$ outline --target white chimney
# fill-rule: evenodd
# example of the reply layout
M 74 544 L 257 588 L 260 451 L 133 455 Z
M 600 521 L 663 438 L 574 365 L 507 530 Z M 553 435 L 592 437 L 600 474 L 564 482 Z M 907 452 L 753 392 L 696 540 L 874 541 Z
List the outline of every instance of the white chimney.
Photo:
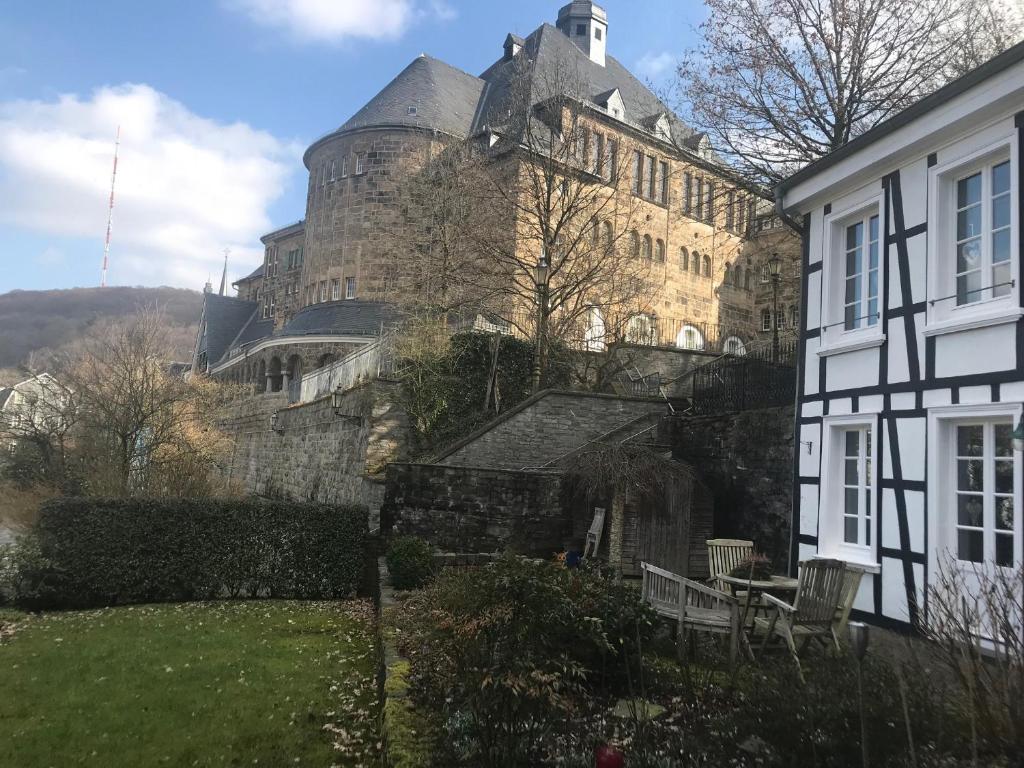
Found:
M 576 46 L 588 55 L 590 59 L 601 66 L 605 66 L 608 28 L 607 15 L 605 10 L 589 0 L 576 0 L 561 8 L 558 14 L 557 28 L 570 38 Z

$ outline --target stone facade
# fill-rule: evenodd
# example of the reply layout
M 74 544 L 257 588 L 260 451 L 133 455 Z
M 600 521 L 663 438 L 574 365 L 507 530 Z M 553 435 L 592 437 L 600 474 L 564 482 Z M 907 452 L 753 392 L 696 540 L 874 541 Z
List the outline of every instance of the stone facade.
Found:
M 383 497 L 383 474 L 387 463 L 401 458 L 407 435 L 408 423 L 404 413 L 394 402 L 394 383 L 376 382 L 348 391 L 337 414 L 329 397 L 309 403 L 289 407 L 283 394 L 274 394 L 240 400 L 221 415 L 220 426 L 234 442 L 233 451 L 225 471 L 228 479 L 247 491 L 262 496 L 328 503 L 360 503 L 368 506 L 371 514 L 371 528 L 376 527 L 377 514 Z M 272 428 L 271 416 L 277 416 Z
M 304 259 L 305 237 L 304 222 L 299 222 L 263 236 L 261 239 L 265 247 L 263 285 L 258 298 L 259 314 L 262 319 L 273 319 L 275 329 L 280 329 L 302 305 L 299 303 Z
M 460 442 L 437 458 L 437 463 L 445 465 L 514 470 L 544 465 L 629 422 L 666 411 L 665 401 L 582 392 L 544 391 L 532 397 Z
M 691 463 L 715 496 L 714 536 L 754 540 L 756 549 L 772 557 L 777 568 L 786 568 L 789 549 L 793 488 L 794 410 L 792 406 L 700 417 L 681 417 L 676 422 L 673 453 L 676 458 Z
M 343 358 L 360 348 L 362 344 L 333 341 L 309 341 L 299 337 L 288 337 L 282 340 L 287 343 L 261 344 L 246 350 L 216 375 L 218 379 L 226 382 L 251 386 L 254 394 L 288 392 L 290 384 L 298 382 L 303 374 L 325 366 Z
M 571 514 L 564 510 L 562 480 L 560 475 L 481 468 L 470 468 L 415 464 L 391 464 L 387 471 L 387 492 L 381 512 L 382 532 L 419 535 L 446 552 L 491 552 L 509 550 L 532 556 L 547 558 L 563 547 L 573 528 Z

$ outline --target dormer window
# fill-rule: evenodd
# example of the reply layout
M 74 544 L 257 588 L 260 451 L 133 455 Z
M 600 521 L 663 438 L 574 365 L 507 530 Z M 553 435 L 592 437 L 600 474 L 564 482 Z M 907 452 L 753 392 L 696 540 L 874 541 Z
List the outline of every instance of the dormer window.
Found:
M 407 111 L 409 116 L 416 116 L 418 111 L 416 106 L 409 106 Z

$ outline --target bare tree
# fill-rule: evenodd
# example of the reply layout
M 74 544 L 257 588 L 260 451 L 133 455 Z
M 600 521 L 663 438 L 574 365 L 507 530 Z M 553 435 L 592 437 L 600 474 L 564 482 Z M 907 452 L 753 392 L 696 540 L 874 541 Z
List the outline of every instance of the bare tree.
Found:
M 46 373 L 35 375 L 19 384 L 18 389 L 12 392 L 4 410 L 0 415 L 0 441 L 17 459 L 10 463 L 10 474 L 24 486 L 40 481 L 59 485 L 64 479 L 69 447 L 69 438 L 78 421 L 80 409 L 77 393 L 58 379 Z
M 226 453 L 226 438 L 213 426 L 216 409 L 230 394 L 224 386 L 200 376 L 185 380 L 167 374 L 168 340 L 162 314 L 151 309 L 121 323 L 96 328 L 67 358 L 63 378 L 79 400 L 79 426 L 75 434 L 76 452 L 89 492 L 110 495 L 134 494 L 199 496 L 211 492 L 211 471 Z
M 1020 37 L 1020 24 L 1000 0 L 705 0 L 709 18 L 700 26 L 700 42 L 685 54 L 677 72 L 680 96 L 695 127 L 707 133 L 712 144 L 750 179 L 769 183 L 781 179 L 803 165 L 829 153 Z

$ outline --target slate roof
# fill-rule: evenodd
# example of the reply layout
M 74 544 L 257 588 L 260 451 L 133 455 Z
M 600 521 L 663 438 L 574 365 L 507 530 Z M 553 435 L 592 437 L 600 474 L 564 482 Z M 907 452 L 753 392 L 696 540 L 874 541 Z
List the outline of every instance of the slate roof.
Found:
M 399 125 L 437 130 L 463 138 L 470 134 L 485 82 L 438 59 L 423 54 L 415 60 L 339 129 L 343 131 L 366 127 Z M 415 114 L 410 114 L 410 108 L 415 108 Z
M 386 303 L 357 300 L 343 300 L 307 306 L 295 314 L 282 330 L 280 335 L 303 335 L 324 334 L 347 335 L 374 335 L 380 332 L 382 324 L 386 327 L 394 325 L 397 320 L 397 313 L 394 306 Z
M 232 342 L 257 310 L 257 303 L 207 292 L 204 296 L 204 315 L 206 330 L 203 340 L 200 344 L 200 352 L 205 351 L 207 355 L 207 360 L 212 364 L 220 360 L 228 351 Z
M 248 275 L 233 282 L 232 285 L 235 286 L 243 282 L 264 277 L 264 272 L 265 264 L 261 263 L 260 266 Z
M 531 101 L 535 104 L 559 95 L 549 91 L 551 85 L 566 80 L 558 75 L 558 70 L 570 67 L 571 77 L 577 81 L 583 97 L 596 105 L 614 90 L 618 89 L 626 111 L 627 120 L 638 125 L 664 112 L 668 118 L 674 143 L 692 149 L 696 148 L 701 136 L 688 126 L 645 85 L 636 78 L 615 57 L 607 56 L 604 68 L 593 61 L 556 27 L 545 22 L 526 39 L 523 51 L 532 61 Z M 500 127 L 506 120 L 511 80 L 522 68 L 517 59 L 509 61 L 500 59 L 480 76 L 489 83 L 478 127 L 485 123 Z
M 522 62 L 530 61 L 533 105 L 557 95 L 545 92 L 545 84 L 558 79 L 549 76 L 559 67 L 572 66 L 574 79 L 578 78 L 584 99 L 596 105 L 613 90 L 618 89 L 625 107 L 627 120 L 638 127 L 665 112 L 671 124 L 672 140 L 676 145 L 696 150 L 702 137 L 688 126 L 645 85 L 636 78 L 615 57 L 607 56 L 603 67 L 592 60 L 555 26 L 545 23 L 522 41 L 523 50 L 511 61 L 502 57 L 477 78 L 442 61 L 424 54 L 418 57 L 334 133 L 369 127 L 400 126 L 438 130 L 464 139 L 488 126 L 501 127 L 508 123 L 509 96 L 513 79 L 522 69 Z
M 6 387 L 4 388 L 0 388 L 0 408 L 1 410 L 14 391 L 12 387 Z

